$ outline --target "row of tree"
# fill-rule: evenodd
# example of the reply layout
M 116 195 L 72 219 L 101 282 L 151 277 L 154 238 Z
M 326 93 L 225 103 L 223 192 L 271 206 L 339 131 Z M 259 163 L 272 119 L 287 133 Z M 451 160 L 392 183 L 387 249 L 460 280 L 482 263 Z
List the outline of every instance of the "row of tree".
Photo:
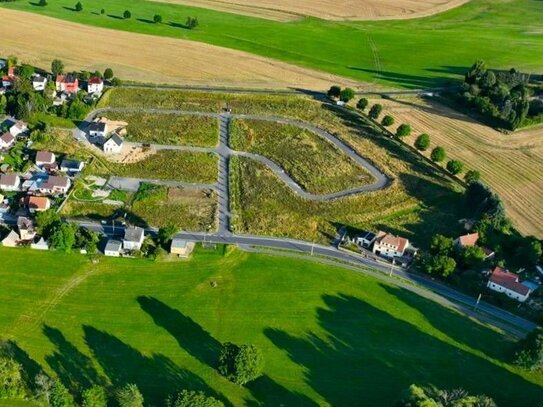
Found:
M 449 390 L 439 389 L 433 386 L 423 387 L 414 384 L 409 387 L 406 395 L 403 400 L 397 404 L 401 407 L 497 407 L 496 403 L 489 397 L 485 395 L 471 395 L 465 390 L 460 388 Z

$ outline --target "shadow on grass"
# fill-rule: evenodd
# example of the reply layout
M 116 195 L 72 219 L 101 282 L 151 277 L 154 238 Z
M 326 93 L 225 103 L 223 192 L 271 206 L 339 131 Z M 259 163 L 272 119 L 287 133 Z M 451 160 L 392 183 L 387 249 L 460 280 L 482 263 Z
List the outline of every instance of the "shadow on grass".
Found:
M 221 343 L 211 336 L 208 332 L 192 319 L 179 311 L 170 307 L 154 297 L 140 296 L 137 300 L 142 310 L 151 316 L 155 324 L 163 328 L 174 337 L 181 347 L 198 360 L 212 368 L 216 368 L 220 354 L 221 347 Z
M 250 390 L 252 395 L 256 400 L 245 400 L 245 406 L 250 407 L 276 406 L 315 407 L 319 405 L 306 396 L 289 390 L 275 381 L 267 375 L 265 375 L 246 385 L 246 387 Z
M 78 12 L 77 11 L 75 8 L 66 6 L 63 6 L 63 9 L 74 12 Z
M 173 394 L 183 389 L 201 391 L 224 402 L 226 406 L 230 405 L 226 398 L 212 389 L 197 375 L 176 365 L 173 361 L 161 354 L 144 355 L 134 348 L 108 333 L 89 326 L 83 326 L 85 340 L 93 355 L 100 365 L 114 387 L 118 388 L 128 383 L 133 383 L 137 385 L 149 405 L 163 405 L 166 398 L 169 394 Z
M 124 20 L 124 17 L 123 16 L 119 16 L 110 14 L 107 14 L 107 18 L 108 17 L 119 20 Z
M 422 76 L 413 75 L 396 72 L 385 71 L 349 66 L 348 69 L 358 71 L 365 72 L 370 74 L 377 79 L 396 83 L 406 89 L 418 90 L 419 89 L 428 89 L 446 87 L 458 84 L 458 81 L 450 77 Z
M 175 22 L 169 22 L 168 25 L 174 28 L 189 29 L 189 27 L 184 24 L 179 23 Z
M 324 307 L 317 309 L 317 317 L 324 334 L 311 332 L 297 337 L 278 329 L 266 329 L 265 334 L 277 347 L 284 350 L 290 359 L 305 371 L 305 381 L 332 406 L 358 406 L 393 405 L 410 384 L 431 385 L 446 389 L 461 387 L 475 394 L 486 394 L 494 398 L 499 405 L 536 405 L 541 395 L 541 387 L 482 357 L 477 350 L 466 347 L 466 343 L 475 344 L 484 335 L 485 345 L 498 347 L 504 342 L 500 335 L 460 318 L 449 310 L 430 301 L 421 299 L 414 302 L 409 293 L 402 293 L 400 289 L 386 287 L 388 293 L 408 302 L 409 314 L 399 311 L 408 318 L 422 319 L 417 325 L 425 325 L 424 315 L 429 308 L 437 308 L 442 320 L 438 329 L 429 328 L 431 335 L 412 323 L 394 316 L 360 299 L 347 295 L 323 295 Z M 454 342 L 447 336 L 451 332 L 457 334 L 463 331 L 462 343 L 450 344 L 444 341 Z
M 152 20 L 147 19 L 143 18 L 136 18 L 137 21 L 150 24 L 154 24 L 156 23 Z
M 82 390 L 90 387 L 96 384 L 100 385 L 104 385 L 105 381 L 99 376 L 92 362 L 91 358 L 84 354 L 75 346 L 65 338 L 61 331 L 48 325 L 44 325 L 42 330 L 44 334 L 56 348 L 53 354 L 45 356 L 45 360 L 61 381 L 73 394 L 81 394 Z

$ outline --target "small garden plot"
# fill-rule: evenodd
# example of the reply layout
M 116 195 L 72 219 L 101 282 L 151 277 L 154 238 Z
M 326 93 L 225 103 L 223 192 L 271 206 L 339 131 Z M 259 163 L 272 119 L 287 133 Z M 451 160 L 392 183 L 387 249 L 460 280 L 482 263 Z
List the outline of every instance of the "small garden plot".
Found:
M 182 188 L 171 188 L 143 183 L 134 198 L 130 214 L 134 222 L 146 226 L 162 227 L 171 225 L 187 231 L 213 231 L 216 227 L 216 217 L 217 201 L 216 194 L 210 190 L 201 190 Z
M 161 150 L 154 154 L 150 155 L 140 161 L 127 164 L 110 163 L 108 167 L 110 175 L 125 177 L 148 179 L 168 180 L 181 182 L 202 183 L 215 183 L 217 179 L 218 158 L 215 154 L 190 152 L 186 151 L 165 150 Z
M 189 115 L 146 113 L 136 112 L 132 113 L 118 112 L 108 112 L 105 116 L 110 120 L 128 122 L 126 140 L 145 143 L 173 145 L 183 145 L 205 147 L 212 147 L 216 145 L 218 141 L 218 119 L 211 117 Z
M 259 154 L 272 160 L 281 166 L 298 184 L 311 193 L 322 194 L 335 192 L 370 183 L 374 179 L 365 169 L 358 165 L 328 141 L 309 131 L 295 126 L 279 123 L 254 120 L 233 120 L 231 124 L 230 141 L 231 147 L 237 150 L 250 152 Z

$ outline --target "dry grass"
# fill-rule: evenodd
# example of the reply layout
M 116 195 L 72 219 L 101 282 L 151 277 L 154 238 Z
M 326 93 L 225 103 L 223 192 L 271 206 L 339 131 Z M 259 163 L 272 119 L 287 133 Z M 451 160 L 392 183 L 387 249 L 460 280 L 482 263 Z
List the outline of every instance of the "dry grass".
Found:
M 342 0 L 338 1 L 330 0 L 320 0 L 316 1 L 310 0 L 295 1 L 287 0 L 154 0 L 159 2 L 189 5 L 233 13 L 280 21 L 286 21 L 298 19 L 302 16 L 310 16 L 330 20 L 366 20 L 403 19 L 420 17 L 432 15 L 461 5 L 470 0 Z
M 379 100 L 378 102 L 384 105 L 384 112 L 394 116 L 398 125 L 403 122 L 411 124 L 414 134 L 405 140 L 409 143 L 413 143 L 417 135 L 423 132 L 430 134 L 432 146 L 441 145 L 446 149 L 449 157 L 464 162 L 467 168 L 480 170 L 483 181 L 487 183 L 497 192 L 504 202 L 508 215 L 521 233 L 543 237 L 543 176 L 543 126 L 508 134 L 503 134 L 477 122 L 447 107 L 434 103 L 415 98 L 393 100 Z
M 64 61 L 67 70 L 103 70 L 110 66 L 118 76 L 126 80 L 162 83 L 176 83 L 202 85 L 257 87 L 279 88 L 296 87 L 311 89 L 325 89 L 335 82 L 361 88 L 361 83 L 331 75 L 252 55 L 247 53 L 191 41 L 139 34 L 82 25 L 29 13 L 1 8 L 0 17 L 3 21 L 9 21 L 9 29 L 2 34 L 2 55 L 18 55 L 20 61 L 48 69 L 52 60 L 58 58 Z M 80 45 L 85 44 L 83 53 Z

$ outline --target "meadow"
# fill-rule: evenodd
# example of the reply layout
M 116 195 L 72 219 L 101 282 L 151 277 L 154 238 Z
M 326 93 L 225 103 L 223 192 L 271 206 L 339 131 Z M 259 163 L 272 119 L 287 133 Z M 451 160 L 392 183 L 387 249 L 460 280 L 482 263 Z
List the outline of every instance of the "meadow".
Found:
M 204 147 L 215 147 L 218 141 L 218 123 L 217 118 L 191 115 L 183 115 L 152 113 L 154 114 L 139 112 L 135 113 L 117 112 L 108 112 L 103 116 L 110 120 L 127 122 L 127 129 L 126 140 L 144 143 L 158 144 L 181 145 Z
M 236 150 L 256 153 L 268 158 L 278 164 L 306 191 L 317 194 L 331 193 L 370 183 L 374 179 L 364 168 L 360 167 L 329 142 L 308 130 L 295 126 L 279 123 L 254 120 L 236 119 L 230 122 L 230 136 L 229 141 L 230 147 Z
M 25 365 L 31 373 L 41 368 L 57 376 L 74 392 L 96 383 L 117 387 L 129 382 L 137 384 L 150 404 L 161 407 L 166 396 L 182 388 L 202 390 L 224 401 L 227 406 L 293 405 L 298 406 L 360 406 L 393 405 L 411 383 L 449 388 L 462 387 L 473 393 L 486 393 L 502 406 L 538 405 L 543 385 L 541 377 L 521 371 L 508 363 L 514 344 L 509 338 L 426 299 L 358 273 L 296 259 L 244 253 L 234 249 L 220 247 L 214 251 L 197 248 L 193 260 L 156 262 L 145 260 L 101 258 L 95 263 L 80 255 L 1 248 L 0 295 L 3 311 L 0 315 L 2 338 L 14 341 L 21 350 Z M 245 387 L 234 385 L 219 375 L 215 369 L 220 344 L 227 341 L 255 344 L 262 349 L 266 363 L 263 377 Z
M 2 7 L 31 12 L 94 26 L 147 34 L 192 40 L 239 50 L 305 67 L 367 82 L 375 82 L 392 87 L 417 88 L 443 86 L 459 76 L 477 59 L 484 59 L 489 66 L 506 69 L 513 67 L 528 72 L 539 73 L 542 63 L 540 53 L 543 43 L 539 21 L 543 20 L 543 11 L 538 0 L 474 0 L 462 6 L 434 16 L 419 19 L 390 21 L 336 22 L 310 18 L 289 22 L 281 22 L 181 5 L 139 0 L 131 1 L 129 8 L 124 0 L 86 0 L 82 12 L 75 12 L 73 0 L 59 0 L 44 7 L 36 6 L 34 2 L 22 1 L 2 3 Z M 184 26 L 187 16 L 196 16 L 201 24 L 191 31 Z M 151 20 L 156 13 L 163 17 L 163 23 L 157 24 Z M 128 7 L 133 17 L 125 20 L 122 16 Z M 101 16 L 100 9 L 105 8 L 106 13 Z

